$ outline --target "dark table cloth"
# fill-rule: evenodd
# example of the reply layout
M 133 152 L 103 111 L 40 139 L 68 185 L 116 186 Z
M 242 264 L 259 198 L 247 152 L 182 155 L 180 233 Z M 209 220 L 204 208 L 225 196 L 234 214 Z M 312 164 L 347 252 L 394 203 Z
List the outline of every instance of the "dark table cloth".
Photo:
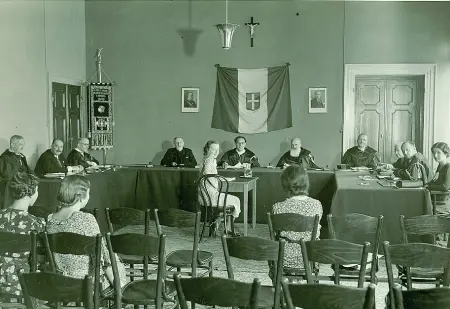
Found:
M 407 217 L 432 214 L 432 207 L 430 195 L 428 190 L 421 188 L 400 189 L 393 187 L 384 187 L 375 180 L 365 180 L 358 177 L 363 176 L 369 176 L 368 172 L 339 171 L 335 172 L 336 190 L 332 203 L 331 210 L 331 215 L 342 215 L 350 213 L 359 213 L 377 217 L 382 214 L 384 217 L 382 237 L 382 241 L 387 240 L 391 243 L 401 243 L 400 221 L 399 220 L 400 215 Z M 409 241 L 419 240 L 420 239 L 410 236 Z M 420 240 L 431 242 L 430 238 L 425 237 Z

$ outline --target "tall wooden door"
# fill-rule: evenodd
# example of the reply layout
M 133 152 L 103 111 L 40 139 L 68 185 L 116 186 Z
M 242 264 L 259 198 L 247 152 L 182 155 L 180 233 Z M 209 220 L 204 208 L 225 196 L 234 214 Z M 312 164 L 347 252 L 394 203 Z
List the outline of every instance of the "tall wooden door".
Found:
M 81 86 L 71 85 L 53 82 L 52 85 L 52 99 L 53 121 L 53 138 L 58 138 L 63 140 L 64 144 L 64 150 L 63 152 L 65 156 L 74 148 L 76 147 L 77 141 L 81 134 Z
M 414 141 L 419 151 L 422 151 L 422 143 L 423 137 L 420 123 L 423 112 L 423 78 L 412 76 L 399 77 L 401 76 L 391 77 L 376 76 L 374 77 L 360 77 L 356 79 L 355 100 L 356 98 L 355 111 L 355 136 L 365 132 L 368 136 L 368 144 L 379 152 L 383 162 L 392 163 L 395 145 L 405 141 Z

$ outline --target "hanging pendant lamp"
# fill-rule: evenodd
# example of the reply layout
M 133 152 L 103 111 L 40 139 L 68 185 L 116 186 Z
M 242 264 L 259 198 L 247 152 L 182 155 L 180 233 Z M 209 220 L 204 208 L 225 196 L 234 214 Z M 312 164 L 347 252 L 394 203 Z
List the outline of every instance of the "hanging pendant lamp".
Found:
M 220 34 L 222 42 L 222 48 L 226 50 L 227 50 L 231 48 L 231 44 L 234 31 L 240 26 L 237 24 L 228 23 L 228 0 L 226 0 L 226 18 L 225 23 L 220 24 L 216 24 L 215 26 L 218 30 Z

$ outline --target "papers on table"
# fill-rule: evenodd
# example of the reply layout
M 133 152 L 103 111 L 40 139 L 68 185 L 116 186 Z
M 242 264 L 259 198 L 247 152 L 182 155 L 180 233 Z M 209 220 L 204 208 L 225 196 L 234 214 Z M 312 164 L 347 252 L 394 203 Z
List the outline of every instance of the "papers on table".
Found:
M 65 177 L 65 173 L 46 173 L 44 176 L 44 177 L 49 178 L 63 178 Z

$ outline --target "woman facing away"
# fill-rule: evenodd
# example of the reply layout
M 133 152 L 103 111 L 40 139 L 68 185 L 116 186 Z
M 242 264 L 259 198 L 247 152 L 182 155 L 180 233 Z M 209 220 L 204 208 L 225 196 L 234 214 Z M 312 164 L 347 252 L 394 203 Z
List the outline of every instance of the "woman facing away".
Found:
M 12 178 L 8 184 L 8 190 L 11 203 L 8 208 L 0 210 L 0 231 L 5 232 L 23 234 L 29 234 L 33 229 L 38 233 L 45 231 L 45 223 L 43 219 L 34 216 L 28 213 L 28 208 L 34 204 L 38 196 L 38 178 L 32 174 L 23 172 L 19 172 Z M 29 272 L 29 252 L 25 253 L 7 253 L 3 256 L 0 256 L 0 302 L 17 302 L 17 298 L 21 298 L 22 292 L 16 271 Z
M 90 181 L 85 177 L 77 175 L 72 175 L 64 178 L 61 183 L 57 198 L 61 205 L 61 209 L 48 217 L 47 230 L 48 234 L 63 232 L 67 232 L 90 236 L 95 236 L 101 233 L 99 226 L 95 218 L 92 214 L 81 212 L 80 209 L 84 208 L 88 202 L 90 197 Z M 77 278 L 83 278 L 89 274 L 93 274 L 94 266 L 92 263 L 95 259 L 85 256 L 54 253 L 57 270 L 66 276 Z M 108 251 L 104 240 L 102 240 L 101 249 L 101 259 L 100 280 L 102 291 L 112 287 L 114 278 Z M 123 287 L 126 283 L 126 274 L 124 266 L 116 256 L 120 277 L 120 282 Z
M 283 190 L 287 193 L 287 200 L 273 204 L 272 214 L 292 213 L 312 217 L 318 214 L 321 218 L 323 213 L 322 205 L 319 201 L 308 196 L 309 180 L 308 175 L 305 169 L 298 165 L 290 165 L 284 169 L 281 175 L 281 182 Z M 299 243 L 290 243 L 286 240 L 285 249 L 284 266 L 283 272 L 286 274 L 291 274 L 295 275 L 299 270 L 304 269 L 304 265 L 301 251 L 301 247 Z M 280 236 L 289 240 L 298 241 L 301 239 L 310 240 L 312 232 L 299 232 L 283 231 Z M 269 263 L 270 271 L 269 276 L 274 279 L 274 267 L 273 263 Z M 317 240 L 320 234 L 320 225 L 318 226 Z
M 218 174 L 217 169 L 217 162 L 216 160 L 219 153 L 219 142 L 211 140 L 205 144 L 204 149 L 204 157 L 200 168 L 201 172 L 201 176 L 208 174 Z M 214 178 L 210 178 L 205 184 L 206 190 L 212 201 L 218 201 L 218 205 L 212 205 L 215 206 L 224 206 L 225 193 L 219 192 L 218 185 L 218 180 Z M 233 195 L 227 194 L 227 205 L 231 205 L 235 207 L 232 213 L 233 217 L 233 220 L 239 216 L 240 212 L 240 202 L 239 198 Z M 203 202 L 202 195 L 201 197 L 202 192 L 199 192 L 198 199 L 201 205 Z M 227 230 L 231 231 L 231 222 L 228 222 Z M 234 231 L 232 231 L 233 236 L 238 234 Z
M 450 189 L 450 148 L 446 143 L 442 142 L 437 142 L 432 146 L 431 150 L 433 154 L 435 161 L 439 164 L 436 170 L 435 176 L 425 187 L 431 191 L 440 191 L 445 192 Z M 443 216 L 450 216 L 450 195 L 437 195 L 436 214 Z

